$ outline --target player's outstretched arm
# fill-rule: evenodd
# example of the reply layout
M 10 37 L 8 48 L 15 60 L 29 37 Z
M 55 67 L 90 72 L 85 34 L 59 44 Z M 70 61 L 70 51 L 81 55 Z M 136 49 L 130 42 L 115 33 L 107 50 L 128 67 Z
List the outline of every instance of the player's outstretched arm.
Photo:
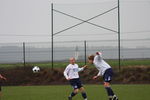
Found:
M 0 74 L 0 78 L 6 80 L 8 79 L 6 78 Z
M 96 79 L 100 76 L 94 76 L 93 79 Z
M 93 79 L 96 79 L 100 76 L 102 76 L 102 74 L 99 70 L 99 72 L 95 77 L 94 75 Z
M 88 66 L 86 65 L 82 66 L 84 67 L 78 68 L 78 72 L 82 71 Z
M 88 67 L 88 65 L 84 65 L 83 67 L 84 69 Z

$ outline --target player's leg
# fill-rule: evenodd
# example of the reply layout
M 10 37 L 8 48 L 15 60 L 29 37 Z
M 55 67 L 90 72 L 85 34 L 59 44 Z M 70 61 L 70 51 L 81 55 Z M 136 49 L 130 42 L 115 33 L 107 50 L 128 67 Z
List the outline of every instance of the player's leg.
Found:
M 68 99 L 71 100 L 72 100 L 72 99 L 79 91 L 77 84 L 77 81 L 75 80 L 70 80 L 70 83 L 74 90 L 73 91 L 69 96 Z
M 112 69 L 108 69 L 108 71 L 107 69 L 103 77 L 104 81 L 104 86 L 107 92 L 109 99 L 110 100 L 118 100 L 117 96 L 115 95 L 110 85 L 110 81 L 112 80 L 112 76 L 113 74 Z
M 72 100 L 73 97 L 77 94 L 79 90 L 78 89 L 74 89 L 72 93 L 69 95 L 68 99 L 71 100 Z
M 111 87 L 110 88 L 110 83 L 108 82 L 104 82 L 104 86 L 107 92 L 109 99 L 109 100 L 113 100 L 112 99 L 114 95 L 114 93 Z
M 78 89 L 74 89 L 74 91 L 70 94 L 68 98 L 70 99 L 68 100 L 72 100 L 72 98 L 77 94 L 79 90 Z
M 78 88 L 79 88 L 83 98 L 85 99 L 83 100 L 87 100 L 87 95 L 83 86 L 80 80 L 81 79 L 78 79 L 77 84 Z
M 87 100 L 87 95 L 83 86 L 82 88 L 81 86 L 80 91 L 81 93 L 83 98 L 85 99 L 83 100 Z

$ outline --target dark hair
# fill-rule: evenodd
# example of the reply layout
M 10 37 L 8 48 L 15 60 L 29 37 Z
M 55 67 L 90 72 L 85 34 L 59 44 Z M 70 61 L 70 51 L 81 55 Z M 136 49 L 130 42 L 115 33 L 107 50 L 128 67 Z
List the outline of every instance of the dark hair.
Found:
M 94 60 L 95 55 L 92 55 L 88 56 L 88 59 L 90 60 Z

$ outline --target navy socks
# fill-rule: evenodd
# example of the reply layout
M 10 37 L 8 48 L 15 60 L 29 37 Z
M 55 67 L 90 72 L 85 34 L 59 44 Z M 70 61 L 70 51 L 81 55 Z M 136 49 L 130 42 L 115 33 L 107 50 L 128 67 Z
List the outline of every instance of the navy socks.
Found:
M 77 93 L 72 92 L 70 96 L 71 97 L 75 96 L 76 94 Z
M 86 99 L 87 97 L 86 93 L 84 92 L 81 93 L 83 98 Z
M 114 94 L 113 89 L 112 91 L 111 87 L 105 87 L 106 90 L 108 94 L 108 96 L 113 96 Z

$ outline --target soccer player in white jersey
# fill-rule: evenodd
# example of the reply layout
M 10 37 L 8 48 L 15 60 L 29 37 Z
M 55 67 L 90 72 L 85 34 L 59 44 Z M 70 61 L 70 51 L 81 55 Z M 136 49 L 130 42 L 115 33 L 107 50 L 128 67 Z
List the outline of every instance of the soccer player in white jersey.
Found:
M 111 87 L 110 88 L 110 83 L 112 79 L 113 72 L 111 66 L 103 60 L 102 55 L 102 53 L 100 52 L 96 52 L 96 55 L 92 55 L 88 57 L 88 61 L 90 64 L 94 64 L 97 69 L 98 69 L 99 73 L 95 76 L 92 78 L 95 79 L 99 77 L 99 76 L 103 76 L 104 84 L 104 86 L 107 92 L 109 99 L 110 100 L 118 100 L 118 98 L 114 93 Z
M 81 68 L 78 67 L 78 64 L 75 63 L 75 58 L 71 58 L 69 59 L 70 63 L 66 68 L 64 71 L 64 75 L 66 79 L 70 82 L 70 84 L 73 88 L 74 89 L 72 93 L 69 95 L 68 100 L 72 100 L 72 99 L 79 91 L 79 89 L 81 93 L 83 98 L 85 99 L 83 100 L 87 100 L 87 96 L 84 88 L 79 78 L 79 76 L 78 72 L 83 71 L 85 67 L 88 67 L 86 65 Z

